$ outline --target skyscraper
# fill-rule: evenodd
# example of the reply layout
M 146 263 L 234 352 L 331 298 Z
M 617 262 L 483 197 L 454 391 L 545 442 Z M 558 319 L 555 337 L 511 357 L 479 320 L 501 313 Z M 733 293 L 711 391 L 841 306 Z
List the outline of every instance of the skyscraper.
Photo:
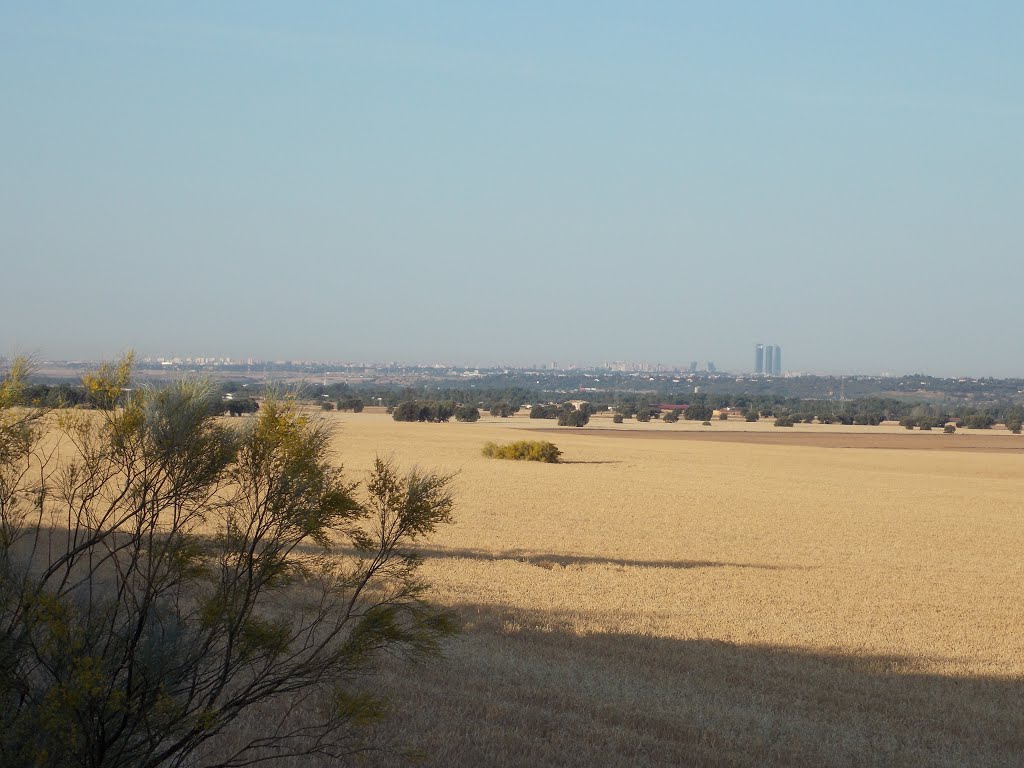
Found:
M 765 356 L 764 373 L 770 375 L 774 373 L 774 362 L 773 358 L 774 348 L 771 344 L 765 347 Z
M 775 376 L 782 376 L 781 350 L 781 346 L 775 345 L 774 348 L 773 370 L 772 371 Z
M 759 375 L 764 373 L 764 344 L 757 344 L 755 348 L 755 373 Z

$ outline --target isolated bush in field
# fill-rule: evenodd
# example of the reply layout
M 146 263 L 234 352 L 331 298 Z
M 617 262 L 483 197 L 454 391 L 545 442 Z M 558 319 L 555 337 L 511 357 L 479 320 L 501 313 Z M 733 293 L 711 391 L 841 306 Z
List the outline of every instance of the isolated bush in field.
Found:
M 42 410 L 13 412 L 6 397 L 22 378 L 19 363 L 0 386 L 0 766 L 123 768 L 190 765 L 235 766 L 312 754 L 339 761 L 361 749 L 360 726 L 383 716 L 371 672 L 382 659 L 430 658 L 451 628 L 450 617 L 427 604 L 412 543 L 449 519 L 452 502 L 448 476 L 401 471 L 378 459 L 362 491 L 330 461 L 330 433 L 324 423 L 301 413 L 289 401 L 270 401 L 238 427 L 211 412 L 212 389 L 193 382 L 135 389 L 109 401 L 123 379 L 120 365 L 90 375 L 91 387 L 112 406 L 94 414 L 67 412 L 50 421 Z M 54 462 L 41 446 L 65 457 Z
M 558 463 L 561 452 L 554 444 L 544 441 L 519 441 L 508 444 L 501 445 L 491 442 L 486 443 L 481 451 L 485 457 L 503 459 L 525 461 L 534 461 L 548 463 Z
M 619 424 L 623 423 L 624 419 L 622 413 L 617 413 L 613 415 L 613 423 Z
M 774 426 L 779 427 L 793 427 L 795 422 L 792 416 L 785 415 L 777 417 L 774 422 Z
M 721 421 L 727 421 L 729 417 L 728 413 L 719 413 L 718 419 Z
M 703 423 L 702 421 L 702 426 L 710 426 L 713 424 L 709 421 L 704 421 Z
M 916 424 L 915 419 L 908 417 L 900 420 L 899 424 L 908 430 L 913 430 Z
M 333 411 L 335 408 L 335 403 L 328 401 L 323 401 L 321 404 L 321 409 L 325 411 Z
M 680 411 L 677 409 L 669 409 L 663 414 L 662 420 L 666 423 L 678 423 L 680 416 Z
M 943 432 L 947 434 L 952 434 L 956 432 L 956 427 L 952 424 L 948 424 L 943 427 Z
M 752 411 L 747 411 L 744 417 L 746 422 L 757 422 L 759 419 L 759 413 L 756 411 L 750 410 Z
M 1022 421 L 1018 420 L 1011 420 L 1006 423 L 1006 428 L 1014 434 L 1021 434 L 1022 428 Z

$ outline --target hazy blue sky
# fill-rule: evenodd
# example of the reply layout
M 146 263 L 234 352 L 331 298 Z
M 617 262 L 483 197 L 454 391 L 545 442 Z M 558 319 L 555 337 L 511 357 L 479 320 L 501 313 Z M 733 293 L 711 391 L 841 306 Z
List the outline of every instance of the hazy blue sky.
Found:
M 1024 276 L 1024 2 L 889 2 L 850 3 L 371 2 L 367 3 L 0 3 L 0 354 L 33 350 L 45 357 L 109 357 L 130 346 L 148 354 L 514 363 L 643 360 L 668 364 L 711 358 L 721 367 L 751 369 L 755 342 L 780 344 L 787 369 L 1024 376 L 1021 299 Z

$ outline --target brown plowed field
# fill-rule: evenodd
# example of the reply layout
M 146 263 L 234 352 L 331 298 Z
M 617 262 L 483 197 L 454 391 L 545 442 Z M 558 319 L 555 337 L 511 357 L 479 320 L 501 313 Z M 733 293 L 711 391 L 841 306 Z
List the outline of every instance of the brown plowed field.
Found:
M 713 432 L 713 427 L 706 432 L 639 429 L 621 429 L 587 428 L 587 434 L 621 438 L 687 440 L 816 448 L 835 448 L 931 451 L 1014 452 L 1024 453 L 1024 437 L 1000 432 L 988 434 L 944 434 L 939 430 L 923 433 L 918 431 L 901 433 L 883 432 L 875 434 L 864 432 L 842 432 L 829 425 L 821 425 L 816 432 L 795 432 L 779 427 L 774 433 L 762 430 Z M 531 431 L 565 435 L 567 428 L 542 428 Z

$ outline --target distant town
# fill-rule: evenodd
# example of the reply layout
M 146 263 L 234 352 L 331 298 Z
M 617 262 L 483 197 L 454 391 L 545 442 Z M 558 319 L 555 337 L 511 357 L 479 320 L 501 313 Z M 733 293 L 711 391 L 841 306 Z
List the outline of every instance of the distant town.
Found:
M 720 371 L 713 361 L 692 361 L 685 365 L 671 366 L 646 362 L 611 361 L 598 365 L 586 366 L 549 361 L 526 366 L 468 366 L 443 363 L 367 362 L 241 358 L 205 356 L 144 356 L 136 359 L 135 374 L 141 380 L 161 381 L 187 376 L 201 376 L 245 386 L 278 382 L 322 387 L 389 388 L 430 391 L 458 388 L 492 390 L 515 387 L 552 396 L 580 393 L 644 393 L 668 399 L 696 394 L 772 396 L 791 398 L 841 401 L 877 397 L 924 402 L 975 405 L 1024 402 L 1024 379 L 1000 379 L 983 377 L 947 378 L 919 374 L 895 375 L 834 375 L 784 371 L 782 364 L 782 348 L 778 345 L 758 344 L 752 348 L 751 371 Z M 36 360 L 35 377 L 40 382 L 58 383 L 78 379 L 83 372 L 96 368 L 101 361 Z

